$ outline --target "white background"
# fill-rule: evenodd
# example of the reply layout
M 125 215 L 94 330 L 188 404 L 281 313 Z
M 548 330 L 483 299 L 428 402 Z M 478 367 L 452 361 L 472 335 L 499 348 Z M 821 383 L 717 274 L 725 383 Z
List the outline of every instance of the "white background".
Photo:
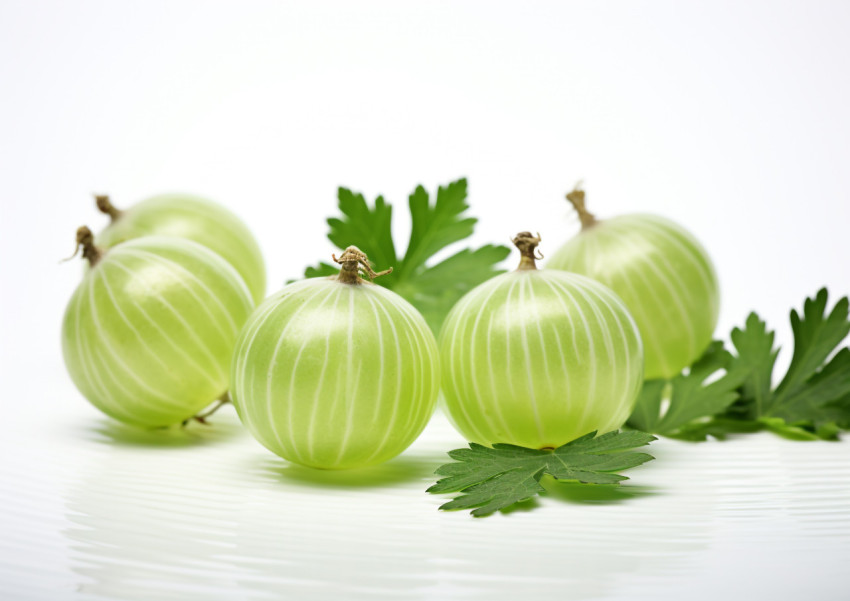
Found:
M 237 211 L 254 231 L 266 255 L 272 291 L 333 251 L 325 236 L 325 218 L 334 211 L 338 184 L 395 202 L 395 229 L 404 245 L 407 194 L 420 182 L 430 189 L 461 176 L 469 177 L 471 213 L 481 219 L 473 242 L 504 242 L 519 229 L 540 230 L 549 253 L 578 229 L 562 195 L 580 178 L 585 181 L 590 208 L 602 217 L 633 211 L 659 212 L 685 225 L 705 244 L 714 260 L 723 286 L 719 337 L 754 308 L 778 330 L 779 343 L 790 344 L 787 312 L 825 284 L 835 299 L 850 292 L 848 271 L 850 207 L 850 4 L 843 2 L 212 2 L 4 2 L 0 6 L 0 262 L 0 370 L 5 439 L 0 498 L 40 510 L 3 516 L 21 537 L 2 549 L 6 572 L 23 599 L 28 553 L 51 558 L 61 591 L 83 590 L 85 554 L 66 537 L 69 514 L 67 481 L 76 475 L 71 459 L 88 449 L 87 425 L 105 423 L 73 388 L 63 368 L 58 340 L 62 311 L 81 273 L 78 263 L 57 264 L 73 250 L 74 230 L 83 223 L 99 229 L 106 221 L 94 211 L 91 192 L 109 192 L 119 207 L 166 190 L 208 195 Z M 744 576 L 709 545 L 708 568 L 687 573 L 690 579 L 716 582 L 719 574 Z M 432 511 L 438 502 L 424 496 L 429 524 L 465 523 L 471 554 L 482 522 Z M 775 591 L 789 593 L 806 575 L 787 572 Z M 518 522 L 538 513 L 496 517 L 490 524 Z M 421 595 L 452 594 L 451 585 L 437 583 Z M 630 595 L 626 581 L 598 595 Z M 428 440 L 455 436 L 438 423 Z M 113 454 L 109 445 L 96 447 L 90 457 Z M 750 557 L 770 549 L 732 548 Z M 816 584 L 831 592 L 828 569 Z M 823 451 L 848 455 L 844 443 Z M 420 560 L 443 556 L 426 547 Z

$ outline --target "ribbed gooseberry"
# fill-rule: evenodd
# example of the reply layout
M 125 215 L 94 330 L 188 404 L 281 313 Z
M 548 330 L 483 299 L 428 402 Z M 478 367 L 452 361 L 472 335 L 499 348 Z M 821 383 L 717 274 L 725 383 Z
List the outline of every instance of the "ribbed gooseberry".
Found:
M 523 254 L 517 270 L 497 276 L 473 289 L 454 306 L 440 332 L 443 391 L 449 416 L 459 431 L 469 440 L 483 444 L 508 443 L 531 448 L 555 448 L 592 431 L 603 433 L 620 427 L 629 416 L 642 383 L 643 354 L 639 331 L 624 304 L 611 290 L 585 276 L 558 271 L 536 269 L 534 252 L 540 238 L 523 231 L 513 241 Z
M 645 379 L 671 378 L 700 357 L 711 341 L 717 323 L 719 310 L 719 289 L 714 267 L 705 249 L 688 231 L 666 218 L 647 214 L 629 214 L 601 220 L 586 210 L 584 190 L 577 189 L 566 195 L 579 214 L 582 226 L 581 232 L 561 247 L 548 261 L 547 267 L 586 275 L 608 286 L 622 298 L 638 325 L 645 347 L 646 356 Z
M 233 267 L 216 253 L 197 243 L 180 238 L 152 236 L 127 241 L 107 251 L 96 247 L 90 229 L 83 227 L 78 230 L 77 242 L 90 266 L 67 305 L 62 328 L 62 346 L 66 366 L 75 385 L 94 406 L 113 418 L 135 426 L 158 427 L 184 422 L 228 391 L 230 361 L 238 332 L 252 310 L 254 303 L 247 286 Z
M 267 448 L 289 461 L 312 467 L 330 469 L 356 468 L 385 461 L 405 450 L 421 432 L 433 413 L 439 388 L 439 363 L 436 341 L 422 316 L 401 296 L 369 281 L 378 275 L 371 269 L 365 254 L 351 246 L 335 261 L 342 266 L 338 276 L 315 278 L 289 284 L 258 307 L 245 326 L 237 344 L 232 365 L 232 398 L 243 424 Z M 361 272 L 370 277 L 364 281 Z
M 96 196 L 97 207 L 113 221 L 97 235 L 96 243 L 103 248 L 110 248 L 123 241 L 150 235 L 174 236 L 189 239 L 205 246 L 219 254 L 237 270 L 251 291 L 255 303 L 259 303 L 266 295 L 266 271 L 260 248 L 248 227 L 233 213 L 219 204 L 201 197 L 184 194 L 165 194 L 145 199 L 126 209 L 120 210 L 113 206 L 108 196 Z

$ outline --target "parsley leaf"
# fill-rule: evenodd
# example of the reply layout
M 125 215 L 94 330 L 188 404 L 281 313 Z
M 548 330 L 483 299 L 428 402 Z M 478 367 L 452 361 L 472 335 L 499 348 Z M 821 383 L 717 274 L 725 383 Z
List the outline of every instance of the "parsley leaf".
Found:
M 706 436 L 701 424 L 716 414 L 722 412 L 738 398 L 737 390 L 750 371 L 744 366 L 729 367 L 733 364 L 733 358 L 720 341 L 714 341 L 699 360 L 693 364 L 687 374 L 680 374 L 668 381 L 663 379 L 649 380 L 645 382 L 628 423 L 631 427 L 648 432 L 689 439 L 700 439 Z M 709 383 L 706 381 L 723 371 L 726 373 Z M 664 409 L 665 400 L 670 402 Z
M 774 332 L 767 330 L 766 324 L 753 312 L 747 318 L 744 329 L 734 328 L 730 336 L 738 355 L 735 361 L 737 365 L 747 370 L 748 374 L 742 385 L 741 395 L 744 400 L 737 405 L 736 412 L 741 413 L 740 408 L 747 404 L 752 404 L 756 414 L 761 413 L 763 408 L 769 400 L 771 393 L 773 368 L 778 354 L 778 349 L 774 349 Z
M 328 219 L 330 241 L 340 249 L 354 244 L 380 269 L 393 268 L 392 272 L 374 281 L 395 291 L 411 303 L 422 313 L 432 330 L 436 333 L 450 309 L 461 296 L 482 282 L 502 272 L 494 265 L 506 258 L 511 250 L 502 245 L 486 245 L 474 250 L 466 248 L 439 262 L 429 265 L 429 260 L 438 252 L 450 245 L 468 238 L 473 232 L 477 219 L 464 215 L 468 208 L 466 179 L 461 179 L 438 189 L 434 203 L 421 185 L 408 197 L 411 217 L 411 234 L 404 256 L 399 258 L 391 233 L 392 205 L 379 196 L 371 208 L 362 195 L 343 188 L 338 190 L 339 210 L 343 216 Z M 327 263 L 305 269 L 305 277 L 331 276 L 338 273 L 339 269 Z
M 723 439 L 729 434 L 767 430 L 794 440 L 835 439 L 841 429 L 850 429 L 850 348 L 836 349 L 850 332 L 848 297 L 840 298 L 831 311 L 827 311 L 828 293 L 824 287 L 814 297 L 805 299 L 802 314 L 792 309 L 791 322 L 794 338 L 794 351 L 788 371 L 777 386 L 773 387 L 773 373 L 779 349 L 774 347 L 775 335 L 755 312 L 751 313 L 742 328 L 735 327 L 730 336 L 736 355 L 724 350 L 721 342 L 714 342 L 689 371 L 670 380 L 650 380 L 645 383 L 628 423 L 637 429 L 690 440 L 704 440 L 709 436 Z M 705 381 L 721 371 L 726 370 L 723 376 L 706 385 Z M 664 400 L 669 400 L 669 407 L 663 411 Z
M 793 309 L 790 316 L 794 340 L 794 350 L 788 371 L 775 389 L 771 388 L 774 365 L 779 349 L 773 349 L 774 334 L 754 312 L 750 314 L 744 327 L 733 330 L 732 341 L 738 353 L 735 364 L 748 370 L 749 374 L 741 390 L 741 398 L 727 411 L 728 417 L 759 422 L 766 428 L 785 436 L 797 439 L 834 438 L 840 428 L 850 426 L 850 350 L 846 347 L 834 352 L 850 331 L 847 297 L 841 298 L 831 311 L 827 311 L 828 293 L 825 287 L 812 298 L 806 298 L 801 315 Z
M 442 466 L 434 473 L 444 477 L 426 491 L 432 493 L 462 492 L 459 496 L 441 506 L 442 510 L 473 509 L 472 516 L 482 517 L 529 499 L 545 490 L 539 483 L 545 473 L 559 480 L 569 480 L 595 484 L 615 484 L 627 478 L 614 472 L 640 465 L 655 458 L 646 453 L 624 451 L 648 444 L 656 438 L 652 435 L 635 431 L 614 431 L 596 437 L 596 431 L 585 435 L 554 450 L 531 449 L 508 444 L 494 444 L 492 448 L 473 443 L 468 448 L 453 450 L 447 454 L 456 461 Z

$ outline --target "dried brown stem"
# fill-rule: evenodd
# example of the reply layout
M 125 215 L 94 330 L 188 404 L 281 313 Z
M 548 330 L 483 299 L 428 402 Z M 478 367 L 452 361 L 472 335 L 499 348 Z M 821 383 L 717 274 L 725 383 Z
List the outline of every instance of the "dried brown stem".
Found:
M 223 406 L 231 402 L 229 395 L 226 391 L 216 402 L 211 408 L 204 412 L 195 415 L 184 420 L 181 425 L 184 427 L 193 420 L 204 425 L 209 425 L 208 418 L 219 410 Z
M 123 212 L 112 205 L 112 204 L 108 195 L 95 195 L 94 197 L 96 201 L 97 208 L 103 213 L 109 215 L 113 223 L 120 217 Z
M 375 272 L 369 263 L 367 255 L 354 246 L 349 246 L 343 252 L 338 259 L 334 253 L 332 256 L 334 262 L 342 266 L 338 278 L 340 282 L 348 284 L 359 284 L 363 283 L 362 274 L 369 278 L 370 281 L 377 277 L 392 273 L 392 267 L 380 272 Z
M 535 236 L 529 232 L 519 232 L 512 240 L 513 244 L 518 248 L 521 254 L 521 259 L 516 271 L 525 270 L 537 270 L 536 261 L 544 257 L 537 248 L 542 238 L 539 233 Z
M 82 256 L 89 261 L 91 267 L 95 266 L 104 254 L 103 250 L 94 245 L 94 236 L 91 231 L 87 226 L 82 226 L 78 228 L 76 235 L 76 245 L 74 253 L 62 261 L 67 261 L 75 257 L 82 248 Z
M 571 203 L 577 212 L 582 225 L 582 229 L 586 229 L 594 225 L 597 221 L 595 216 L 586 209 L 585 200 L 585 191 L 580 188 L 580 183 L 575 186 L 573 190 L 566 195 L 566 197 Z

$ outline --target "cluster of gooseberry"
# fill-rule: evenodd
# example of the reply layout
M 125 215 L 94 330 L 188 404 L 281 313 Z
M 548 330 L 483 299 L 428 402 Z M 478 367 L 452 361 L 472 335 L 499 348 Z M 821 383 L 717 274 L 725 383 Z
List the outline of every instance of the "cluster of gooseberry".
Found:
M 135 426 L 153 428 L 205 419 L 204 408 L 230 397 L 244 426 L 267 448 L 293 462 L 325 469 L 355 468 L 384 461 L 404 451 L 428 424 L 441 389 L 450 420 L 468 440 L 484 444 L 509 443 L 532 448 L 554 448 L 594 430 L 600 433 L 618 429 L 629 416 L 644 378 L 671 377 L 696 359 L 709 344 L 718 316 L 717 276 L 703 247 L 679 225 L 653 215 L 627 215 L 599 221 L 586 209 L 581 189 L 567 194 L 581 218 L 582 231 L 554 254 L 547 269 L 537 269 L 539 236 L 523 231 L 512 240 L 520 253 L 519 267 L 475 287 L 454 306 L 443 324 L 438 343 L 419 312 L 399 295 L 371 281 L 387 272 L 375 272 L 366 255 L 351 245 L 333 259 L 341 267 L 337 276 L 296 281 L 265 300 L 266 280 L 263 258 L 251 232 L 232 212 L 208 200 L 184 195 L 157 196 L 120 211 L 104 196 L 96 197 L 97 207 L 113 221 L 96 236 L 86 226 L 77 230 L 77 245 L 89 267 L 67 306 L 61 335 L 65 362 L 76 387 L 93 405 L 113 418 Z

